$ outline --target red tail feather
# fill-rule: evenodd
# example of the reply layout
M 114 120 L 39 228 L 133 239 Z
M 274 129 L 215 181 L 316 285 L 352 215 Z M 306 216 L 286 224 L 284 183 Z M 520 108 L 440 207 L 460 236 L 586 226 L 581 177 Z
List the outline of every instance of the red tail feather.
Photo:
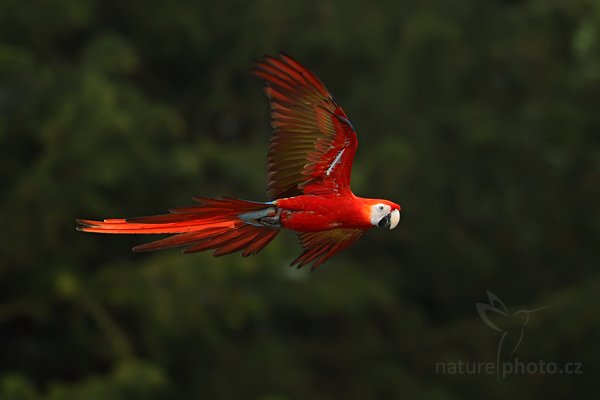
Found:
M 147 251 L 182 246 L 189 246 L 183 251 L 187 253 L 215 249 L 214 255 L 219 256 L 242 250 L 243 257 L 254 254 L 266 246 L 279 233 L 279 229 L 268 226 L 261 226 L 257 224 L 250 224 L 240 218 L 240 214 L 265 210 L 271 207 L 269 203 L 261 203 L 227 198 L 217 199 L 195 198 L 200 204 L 199 206 L 173 209 L 170 214 L 126 219 L 107 219 L 103 221 L 85 220 L 77 220 L 79 231 L 114 234 L 176 234 L 169 237 L 135 247 L 133 251 Z

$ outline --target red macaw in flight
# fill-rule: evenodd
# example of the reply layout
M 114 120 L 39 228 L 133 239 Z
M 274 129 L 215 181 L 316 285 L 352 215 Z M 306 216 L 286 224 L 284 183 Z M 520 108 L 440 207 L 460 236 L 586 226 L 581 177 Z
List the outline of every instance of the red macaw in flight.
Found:
M 290 229 L 297 232 L 304 251 L 291 265 L 303 266 L 312 262 L 312 269 L 352 244 L 371 228 L 376 227 L 392 230 L 400 221 L 400 205 L 387 200 L 363 198 L 353 195 L 350 186 L 351 169 L 357 146 L 356 133 L 346 114 L 320 80 L 304 66 L 289 56 L 281 54 L 278 58 L 267 56 L 257 63 L 253 73 L 265 81 L 265 92 L 270 101 L 272 133 L 267 158 L 269 202 L 257 202 L 228 198 L 215 199 L 195 197 L 199 205 L 169 210 L 171 214 L 123 219 L 77 220 L 79 231 L 116 234 L 175 234 L 169 237 L 134 247 L 133 251 L 144 251 L 183 246 L 187 246 L 183 252 L 188 253 L 214 249 L 214 257 L 240 251 L 244 257 L 255 254 L 277 236 L 281 229 Z

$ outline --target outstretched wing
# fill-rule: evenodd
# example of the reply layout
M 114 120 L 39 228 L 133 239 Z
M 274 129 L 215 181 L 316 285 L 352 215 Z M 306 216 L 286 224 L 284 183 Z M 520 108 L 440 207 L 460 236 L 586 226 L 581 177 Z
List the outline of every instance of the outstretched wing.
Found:
M 342 192 L 349 190 L 352 164 L 357 147 L 356 134 L 345 113 L 319 79 L 306 68 L 289 56 L 281 54 L 279 59 L 267 56 L 261 61 L 257 62 L 254 73 L 265 81 L 265 91 L 270 100 L 271 110 L 271 124 L 274 130 L 270 143 L 267 161 L 268 177 L 268 191 L 271 199 L 307 194 Z
M 303 232 L 298 234 L 302 245 L 304 249 L 303 253 L 291 263 L 291 266 L 297 265 L 300 268 L 309 263 L 314 261 L 311 270 L 315 269 L 321 264 L 335 254 L 351 245 L 363 235 L 364 231 L 359 229 L 348 229 L 341 228 L 324 231 L 314 232 Z

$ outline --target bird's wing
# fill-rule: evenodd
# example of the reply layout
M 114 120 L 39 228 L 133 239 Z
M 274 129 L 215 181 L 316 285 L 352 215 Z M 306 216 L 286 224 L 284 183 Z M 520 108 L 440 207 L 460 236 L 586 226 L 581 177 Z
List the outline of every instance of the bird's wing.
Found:
M 358 144 L 356 134 L 345 113 L 319 79 L 306 68 L 289 56 L 280 53 L 280 58 L 267 57 L 257 63 L 254 73 L 265 81 L 265 91 L 270 100 L 271 112 L 271 124 L 274 131 L 271 138 L 267 160 L 268 178 L 268 191 L 271 199 L 307 194 L 340 193 L 349 190 L 352 164 Z
M 335 254 L 351 245 L 363 235 L 364 231 L 360 229 L 337 228 L 329 230 L 316 232 L 304 232 L 298 233 L 302 246 L 304 250 L 302 254 L 291 263 L 291 267 L 295 265 L 299 268 L 313 261 L 312 270 L 316 269 L 321 264 Z

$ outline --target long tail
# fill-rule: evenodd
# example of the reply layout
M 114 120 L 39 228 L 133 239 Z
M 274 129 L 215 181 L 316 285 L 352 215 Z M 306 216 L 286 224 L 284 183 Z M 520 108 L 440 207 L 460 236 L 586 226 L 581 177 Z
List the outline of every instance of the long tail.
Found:
M 185 246 L 184 253 L 190 253 L 214 249 L 214 256 L 229 254 L 241 250 L 244 257 L 255 254 L 276 237 L 280 230 L 277 224 L 263 222 L 276 220 L 276 209 L 273 203 L 263 203 L 227 198 L 216 199 L 202 198 L 193 198 L 201 205 L 170 210 L 170 214 L 126 219 L 108 219 L 100 221 L 78 219 L 78 231 L 113 234 L 175 234 L 169 237 L 134 247 L 133 251 L 146 251 Z

